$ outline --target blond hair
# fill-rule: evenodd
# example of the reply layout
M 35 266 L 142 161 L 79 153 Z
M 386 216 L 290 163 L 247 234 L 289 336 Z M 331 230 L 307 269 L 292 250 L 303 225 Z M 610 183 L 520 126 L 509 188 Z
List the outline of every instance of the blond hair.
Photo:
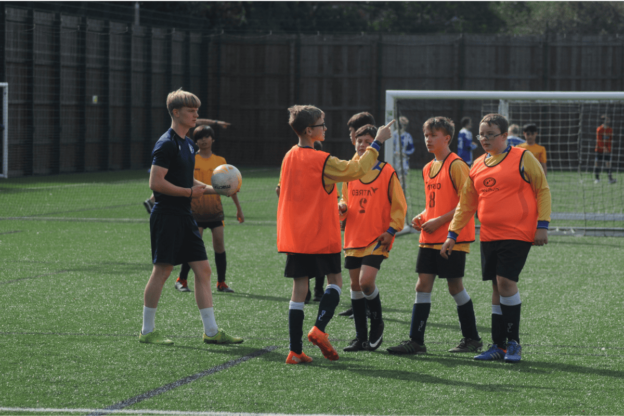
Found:
M 189 92 L 182 90 L 182 87 L 177 90 L 169 93 L 166 101 L 167 109 L 171 117 L 173 117 L 173 109 L 181 109 L 182 107 L 197 108 L 201 107 L 201 102 L 197 96 Z
M 289 110 L 290 115 L 288 123 L 295 132 L 299 135 L 303 134 L 306 128 L 312 126 L 324 114 L 323 111 L 316 107 L 311 105 L 295 105 L 287 109 Z

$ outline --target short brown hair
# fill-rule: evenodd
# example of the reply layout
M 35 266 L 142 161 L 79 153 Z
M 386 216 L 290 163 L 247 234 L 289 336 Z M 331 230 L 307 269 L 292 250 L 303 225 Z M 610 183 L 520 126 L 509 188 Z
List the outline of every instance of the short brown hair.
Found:
M 509 131 L 512 135 L 516 136 L 520 134 L 521 132 L 521 131 L 520 127 L 516 124 L 511 124 L 509 127 Z
M 173 109 L 181 109 L 182 107 L 197 108 L 201 107 L 201 102 L 197 96 L 189 92 L 179 89 L 169 93 L 166 101 L 167 109 L 171 117 L 173 117 Z
M 370 124 L 368 124 L 361 127 L 356 131 L 355 136 L 356 138 L 362 136 L 366 135 L 370 135 L 371 137 L 375 138 L 377 133 L 377 129 L 374 125 Z
M 194 130 L 192 136 L 194 141 L 196 142 L 201 139 L 208 137 L 212 137 L 214 139 L 215 136 L 214 131 L 211 126 L 205 125 L 200 125 L 202 126 L 197 126 Z
M 311 126 L 324 114 L 323 111 L 316 107 L 311 105 L 295 105 L 287 109 L 290 115 L 288 123 L 291 127 L 298 135 L 303 134 L 306 128 Z
M 366 125 L 375 125 L 375 121 L 373 116 L 367 112 L 361 112 L 352 116 L 349 120 L 347 124 L 348 127 L 353 128 L 356 132 L 360 128 Z
M 508 132 L 509 123 L 507 119 L 503 115 L 495 113 L 491 113 L 493 114 L 488 114 L 484 116 L 480 123 L 481 124 L 485 123 L 489 126 L 495 125 L 500 128 L 501 134 Z
M 427 130 L 434 131 L 443 131 L 446 135 L 450 135 L 451 139 L 448 143 L 452 142 L 455 129 L 453 121 L 449 118 L 440 116 L 435 116 L 437 117 L 432 117 L 425 121 L 423 125 L 423 133 Z

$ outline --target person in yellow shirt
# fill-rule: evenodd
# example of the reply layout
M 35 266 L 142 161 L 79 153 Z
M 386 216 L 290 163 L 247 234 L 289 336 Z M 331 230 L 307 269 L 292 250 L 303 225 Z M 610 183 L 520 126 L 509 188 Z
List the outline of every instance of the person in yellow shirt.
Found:
M 490 361 L 503 359 L 507 362 L 514 363 L 521 361 L 521 348 L 519 334 L 521 303 L 518 281 L 532 245 L 541 246 L 547 244 L 551 209 L 551 193 L 543 170 L 532 153 L 523 148 L 507 146 L 508 122 L 501 114 L 488 114 L 480 121 L 478 138 L 486 153 L 477 159 L 471 169 L 469 179 L 465 182 L 461 192 L 459 204 L 448 229 L 448 236 L 440 251 L 443 258 L 450 256 L 461 231 L 473 218 L 476 211 L 481 224 L 480 235 L 482 280 L 492 282 L 492 345 L 483 353 L 473 357 L 477 360 Z
M 211 229 L 217 272 L 217 290 L 221 292 L 234 292 L 225 282 L 227 263 L 224 241 L 224 214 L 220 196 L 217 194 L 205 195 L 200 198 L 193 199 L 191 206 L 193 216 L 198 225 L 200 235 L 203 237 L 203 231 L 207 228 Z M 193 138 L 199 150 L 195 157 L 194 178 L 206 184 L 211 184 L 212 173 L 217 167 L 227 163 L 224 158 L 213 153 L 212 148 L 214 142 L 214 131 L 210 126 L 205 125 L 196 127 L 193 133 Z M 182 292 L 189 292 L 187 280 L 190 269 L 188 263 L 183 263 L 181 268 L 180 275 L 175 283 L 175 288 Z M 240 223 L 244 222 L 244 215 L 238 199 L 237 194 L 233 194 L 232 199 L 237 209 L 237 218 Z
M 427 322 L 431 308 L 431 295 L 436 276 L 446 281 L 450 293 L 457 305 L 457 312 L 463 337 L 458 346 L 448 351 L 456 353 L 475 352 L 480 350 L 483 344 L 477 330 L 473 302 L 463 285 L 466 257 L 475 238 L 474 220 L 467 225 L 459 238 L 455 255 L 449 259 L 441 258 L 439 251 L 446 238 L 449 224 L 456 210 L 461 188 L 469 176 L 469 166 L 458 154 L 451 152 L 450 147 L 455 128 L 454 123 L 446 117 L 432 117 L 423 124 L 426 149 L 436 157 L 423 168 L 424 189 L 427 203 L 424 210 L 412 220 L 413 227 L 420 232 L 419 247 L 416 269 L 418 276 L 416 287 L 416 298 L 413 305 L 409 339 L 396 346 L 387 349 L 388 353 L 407 355 L 427 353 L 424 338 Z
M 378 161 L 371 171 L 358 180 L 342 183 L 342 196 L 339 206 L 341 222 L 348 218 L 344 234 L 345 268 L 349 270 L 351 286 L 351 301 L 356 333 L 356 337 L 343 351 L 375 350 L 382 344 L 384 327 L 379 291 L 375 283 L 382 261 L 388 258 L 396 232 L 402 230 L 407 210 L 407 205 L 403 191 L 395 170 L 390 164 Z M 372 144 L 377 133 L 377 128 L 372 125 L 365 125 L 357 130 L 355 146 L 358 160 Z M 367 332 L 367 305 L 370 312 L 371 323 L 370 338 Z
M 547 160 L 547 153 L 545 147 L 537 144 L 536 142 L 538 134 L 538 129 L 536 125 L 531 123 L 524 125 L 523 129 L 523 133 L 527 143 L 522 143 L 516 146 L 520 148 L 526 149 L 532 153 L 541 165 L 545 175 L 547 175 L 547 168 L 546 164 Z

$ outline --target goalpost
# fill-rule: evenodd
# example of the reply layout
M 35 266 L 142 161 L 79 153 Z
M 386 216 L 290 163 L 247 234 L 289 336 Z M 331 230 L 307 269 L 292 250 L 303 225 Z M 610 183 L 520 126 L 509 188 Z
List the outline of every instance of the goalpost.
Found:
M 2 166 L 0 174 L 0 178 L 8 178 L 8 83 L 0 83 L 0 87 L 2 90 L 2 118 L 0 121 L 0 130 L 2 134 Z
M 568 92 L 454 91 L 417 91 L 387 90 L 385 122 L 396 119 L 394 138 L 385 142 L 385 161 L 393 164 L 403 186 L 408 203 L 408 214 L 403 232 L 413 231 L 409 226 L 412 217 L 424 209 L 421 169 L 432 156 L 428 155 L 422 139 L 422 123 L 431 116 L 446 116 L 452 118 L 456 127 L 451 148 L 456 150 L 461 117 L 468 116 L 472 118 L 472 132 L 475 143 L 480 118 L 489 113 L 500 113 L 508 118 L 510 125 L 536 124 L 539 130 L 537 143 L 547 149 L 547 176 L 552 196 L 551 234 L 610 236 L 624 236 L 624 178 L 620 174 L 624 169 L 624 145 L 622 141 L 624 129 L 624 92 Z M 608 157 L 595 153 L 596 130 L 603 122 L 604 114 L 608 117 L 612 131 L 611 152 Z M 416 152 L 410 156 L 404 153 L 405 145 L 401 146 L 399 135 L 405 131 L 413 135 Z M 474 152 L 474 158 L 483 153 L 480 145 Z M 400 121 L 400 117 L 409 124 L 405 127 Z

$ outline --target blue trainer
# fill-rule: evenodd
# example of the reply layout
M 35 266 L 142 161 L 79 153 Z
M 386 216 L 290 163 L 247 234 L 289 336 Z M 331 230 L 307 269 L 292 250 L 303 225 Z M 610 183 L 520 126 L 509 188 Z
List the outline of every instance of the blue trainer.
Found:
M 512 340 L 508 342 L 507 351 L 504 357 L 504 361 L 510 363 L 517 363 L 521 361 L 521 354 L 522 348 L 517 342 Z
M 489 361 L 500 360 L 504 358 L 506 353 L 503 349 L 499 348 L 496 344 L 490 344 L 488 350 L 474 357 L 475 360 Z

